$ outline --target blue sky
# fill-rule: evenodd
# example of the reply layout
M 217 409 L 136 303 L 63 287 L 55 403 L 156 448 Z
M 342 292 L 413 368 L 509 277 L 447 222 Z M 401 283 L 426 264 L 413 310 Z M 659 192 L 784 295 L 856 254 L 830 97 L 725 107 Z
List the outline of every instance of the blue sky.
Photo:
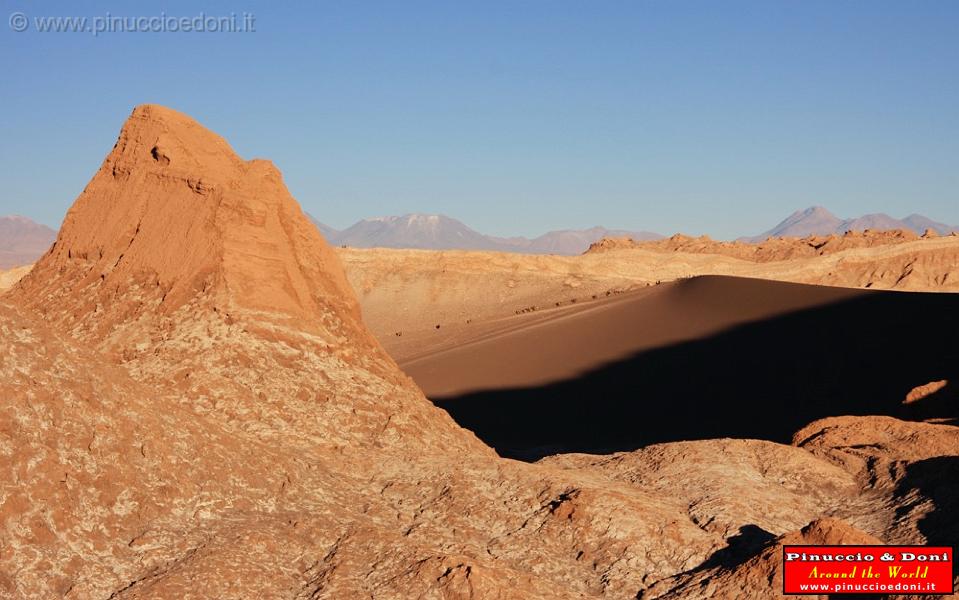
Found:
M 796 209 L 820 203 L 842 217 L 882 211 L 899 217 L 914 212 L 959 225 L 959 2 L 804 1 L 774 2 L 516 1 L 510 2 L 317 2 L 298 10 L 279 3 L 180 3 L 4 2 L 0 55 L 4 75 L 0 90 L 0 159 L 4 175 L 0 214 L 21 213 L 55 227 L 112 146 L 122 123 L 136 103 L 154 102 L 184 111 L 227 138 L 242 157 L 269 157 L 280 167 L 293 194 L 307 210 L 332 226 L 345 227 L 361 217 L 416 212 L 447 213 L 486 233 L 535 235 L 551 229 L 596 225 L 730 237 L 762 231 Z M 7 17 L 17 10 L 28 16 L 177 16 L 254 14 L 255 33 L 68 33 L 12 32 Z

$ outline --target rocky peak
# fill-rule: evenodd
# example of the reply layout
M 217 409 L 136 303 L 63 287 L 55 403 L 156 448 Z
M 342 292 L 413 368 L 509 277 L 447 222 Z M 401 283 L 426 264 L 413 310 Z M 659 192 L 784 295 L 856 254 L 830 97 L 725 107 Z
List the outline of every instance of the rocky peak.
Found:
M 277 169 L 268 160 L 243 161 L 224 140 L 185 115 L 158 105 L 139 105 L 122 127 L 117 143 L 67 215 L 53 249 L 21 285 L 21 294 L 51 313 L 91 302 L 93 310 L 79 312 L 122 321 L 139 315 L 149 307 L 167 314 L 190 302 L 200 302 L 221 310 L 254 310 L 294 319 L 308 331 L 325 319 L 330 326 L 329 309 L 350 329 L 360 330 L 357 304 L 337 258 L 288 192 Z M 75 297 L 67 300 L 56 290 L 71 289 Z M 131 285 L 139 287 L 135 294 L 127 293 Z M 128 306 L 131 297 L 137 306 Z

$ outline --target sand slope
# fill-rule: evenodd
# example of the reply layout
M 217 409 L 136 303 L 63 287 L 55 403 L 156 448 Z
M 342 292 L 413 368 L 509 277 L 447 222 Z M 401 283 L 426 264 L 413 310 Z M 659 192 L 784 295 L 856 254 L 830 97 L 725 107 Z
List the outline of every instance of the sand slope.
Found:
M 577 257 L 519 255 L 490 252 L 337 249 L 348 277 L 359 298 L 365 322 L 395 358 L 403 360 L 484 334 L 476 324 L 612 296 L 625 291 L 698 275 L 722 275 L 852 288 L 959 292 L 959 236 L 921 238 L 895 232 L 831 236 L 810 246 L 807 240 L 773 240 L 764 245 L 716 242 L 674 237 L 662 241 L 609 247 Z
M 956 297 L 949 294 L 895 293 L 710 276 L 659 285 L 570 307 L 511 317 L 483 335 L 400 361 L 401 367 L 454 418 L 503 453 L 526 458 L 567 451 L 596 452 L 633 448 L 647 443 L 713 437 L 746 437 L 788 441 L 792 432 L 818 417 L 846 414 L 910 414 L 903 402 L 912 387 L 932 381 L 958 378 L 959 353 L 949 337 L 924 333 L 959 329 Z M 940 406 L 928 416 L 954 417 L 955 407 Z
M 578 376 L 606 364 L 629 357 L 639 352 L 709 336 L 737 325 L 863 296 L 863 291 L 710 276 L 667 283 L 575 305 L 515 317 L 504 322 L 510 324 L 458 344 L 403 361 L 401 365 L 430 397 L 448 397 L 479 390 L 542 385 Z

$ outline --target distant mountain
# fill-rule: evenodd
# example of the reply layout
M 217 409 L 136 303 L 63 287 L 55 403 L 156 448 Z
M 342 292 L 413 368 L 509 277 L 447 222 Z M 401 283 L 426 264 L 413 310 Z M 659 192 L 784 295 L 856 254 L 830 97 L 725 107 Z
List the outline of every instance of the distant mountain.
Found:
M 647 231 L 634 232 L 622 230 L 612 230 L 597 226 L 589 229 L 579 230 L 562 230 L 549 232 L 532 240 L 526 252 L 533 253 L 545 253 L 570 255 L 581 254 L 593 243 L 605 237 L 630 237 L 637 241 L 643 241 L 661 239 L 662 235 Z
M 0 216 L 0 269 L 5 269 L 34 262 L 47 250 L 56 238 L 56 232 L 47 226 L 37 223 L 26 217 L 15 215 Z
M 463 249 L 492 250 L 499 249 L 499 245 L 492 239 L 474 230 L 457 220 L 441 215 L 408 214 L 403 216 L 389 216 L 362 220 L 335 235 L 336 244 L 357 247 L 376 247 L 430 249 Z
M 841 234 L 851 230 L 886 230 L 895 229 L 912 230 L 921 235 L 927 229 L 932 229 L 941 235 L 946 235 L 953 231 L 959 231 L 959 226 L 951 226 L 934 221 L 922 215 L 913 214 L 903 219 L 897 219 L 883 213 L 870 214 L 855 218 L 840 219 L 821 206 L 816 206 L 795 212 L 771 229 L 756 236 L 739 238 L 743 241 L 756 242 L 762 241 L 769 237 L 803 237 L 813 235 Z
M 940 222 L 934 221 L 922 215 L 916 214 L 912 214 L 901 220 L 917 232 L 923 232 L 927 229 L 931 229 L 942 235 L 947 235 L 954 231 L 959 231 L 959 225 L 955 226 L 950 226 Z
M 771 229 L 756 236 L 745 238 L 745 241 L 759 242 L 769 237 L 804 237 L 810 235 L 823 235 L 834 232 L 841 227 L 842 220 L 835 216 L 823 207 L 816 206 L 795 212 Z
M 328 242 L 333 243 L 332 238 L 339 234 L 339 231 L 321 222 L 308 212 L 305 212 L 306 215 L 309 221 L 313 223 Z
M 408 214 L 401 216 L 389 216 L 362 220 L 342 231 L 338 231 L 311 218 L 330 243 L 335 245 L 365 248 L 374 247 L 422 249 L 448 249 L 483 250 L 539 254 L 554 254 L 573 255 L 582 253 L 594 242 L 606 236 L 630 236 L 637 240 L 660 239 L 660 235 L 649 232 L 633 232 L 595 227 L 589 229 L 552 231 L 533 239 L 522 237 L 506 238 L 486 235 L 474 230 L 458 220 L 442 215 Z
M 881 230 L 889 230 L 900 229 L 909 230 L 913 228 L 903 221 L 892 217 L 883 213 L 874 213 L 861 216 L 856 218 L 844 220 L 840 228 L 836 233 L 845 233 L 846 231 Z M 921 230 L 916 233 L 923 233 L 925 230 Z

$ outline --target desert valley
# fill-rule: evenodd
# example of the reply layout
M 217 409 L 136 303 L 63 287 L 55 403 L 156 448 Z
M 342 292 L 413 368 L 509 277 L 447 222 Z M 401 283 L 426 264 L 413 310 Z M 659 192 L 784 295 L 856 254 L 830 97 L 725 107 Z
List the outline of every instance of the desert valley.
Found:
M 893 230 L 727 242 L 678 235 L 659 239 L 602 238 L 581 255 L 386 248 L 332 247 L 288 192 L 277 167 L 265 160 L 242 160 L 222 138 L 185 115 L 157 105 L 141 105 L 126 120 L 115 146 L 70 209 L 53 243 L 32 265 L 11 258 L 0 278 L 0 468 L 2 472 L 0 598 L 355 598 L 644 599 L 779 597 L 782 586 L 781 543 L 958 545 L 959 539 L 959 344 L 959 235 Z

